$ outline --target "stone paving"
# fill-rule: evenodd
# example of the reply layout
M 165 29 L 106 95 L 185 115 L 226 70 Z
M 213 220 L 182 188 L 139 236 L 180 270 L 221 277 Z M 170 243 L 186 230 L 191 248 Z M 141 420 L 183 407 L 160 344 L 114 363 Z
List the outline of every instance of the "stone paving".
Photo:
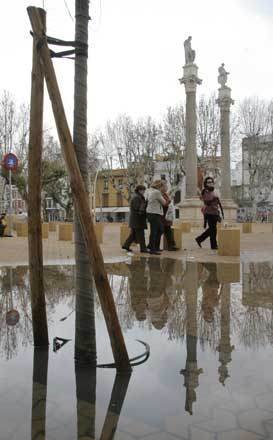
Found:
M 183 249 L 175 252 L 162 251 L 162 256 L 179 259 L 187 258 L 197 261 L 219 261 L 226 262 L 233 261 L 237 262 L 242 261 L 267 261 L 273 259 L 273 241 L 272 224 L 255 224 L 252 233 L 248 234 L 241 233 L 241 257 L 226 257 L 218 256 L 215 251 L 210 250 L 208 241 L 204 244 L 202 249 L 198 248 L 194 239 L 197 234 L 200 233 L 200 229 L 196 228 L 190 233 L 183 233 L 182 245 Z M 56 232 L 49 232 L 49 239 L 43 239 L 44 264 L 72 264 L 74 261 L 74 242 L 59 241 Z M 28 258 L 28 242 L 27 238 L 17 238 L 14 232 L 14 237 L 10 238 L 4 237 L 0 239 L 0 266 L 13 265 L 22 265 L 27 264 Z M 104 229 L 104 238 L 101 247 L 105 261 L 112 261 L 125 259 L 129 256 L 120 246 L 120 224 L 115 223 L 111 224 L 106 223 Z M 137 246 L 133 248 L 135 255 L 141 255 Z M 241 224 L 236 225 L 241 228 Z

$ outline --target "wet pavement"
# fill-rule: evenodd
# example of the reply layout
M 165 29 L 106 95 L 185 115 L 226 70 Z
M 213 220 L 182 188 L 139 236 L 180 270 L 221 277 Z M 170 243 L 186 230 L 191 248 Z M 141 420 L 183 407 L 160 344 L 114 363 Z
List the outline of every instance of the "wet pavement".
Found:
M 50 339 L 49 350 L 33 350 L 28 272 L 27 267 L 0 267 L 0 388 L 1 392 L 0 411 L 0 440 L 44 439 L 48 440 L 127 439 L 168 440 L 180 439 L 203 440 L 238 440 L 273 439 L 273 374 L 272 370 L 273 352 L 273 261 L 226 263 L 184 261 L 166 258 L 142 258 L 138 257 L 106 265 L 110 282 L 113 289 L 119 317 L 130 357 L 140 355 L 144 349 L 137 339 L 149 344 L 152 353 L 145 363 L 134 368 L 131 375 L 116 375 L 115 370 L 74 367 L 74 342 L 75 338 L 74 319 L 75 293 L 74 286 L 75 270 L 73 266 L 49 266 L 45 268 L 46 297 Z M 98 363 L 112 362 L 110 344 L 99 303 L 96 297 L 96 323 Z M 53 351 L 53 340 L 60 337 L 57 351 Z M 62 346 L 62 339 L 69 341 Z

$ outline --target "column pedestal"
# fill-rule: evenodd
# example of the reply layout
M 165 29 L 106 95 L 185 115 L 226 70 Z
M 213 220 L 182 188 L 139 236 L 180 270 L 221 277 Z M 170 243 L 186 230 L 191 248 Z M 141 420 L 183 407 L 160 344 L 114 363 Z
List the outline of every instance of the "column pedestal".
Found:
M 238 207 L 236 203 L 231 199 L 221 199 L 222 207 L 223 205 L 224 214 L 225 220 L 224 218 L 224 223 L 235 223 L 237 220 L 237 209 Z
M 180 214 L 179 216 L 179 220 L 185 222 L 190 222 L 192 226 L 198 226 L 203 223 L 203 215 L 201 211 L 201 209 L 203 205 L 202 201 L 197 197 L 193 197 L 191 198 L 187 198 L 182 202 L 178 205 Z

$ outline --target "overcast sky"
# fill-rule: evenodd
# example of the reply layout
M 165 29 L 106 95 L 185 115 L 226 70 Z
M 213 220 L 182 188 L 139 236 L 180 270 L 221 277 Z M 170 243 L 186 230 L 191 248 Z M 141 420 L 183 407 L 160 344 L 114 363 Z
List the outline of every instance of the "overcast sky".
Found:
M 90 23 L 89 44 L 88 119 L 90 131 L 102 124 L 108 119 L 113 119 L 120 113 L 127 113 L 135 117 L 150 115 L 159 118 L 167 106 L 178 104 L 184 100 L 184 86 L 180 85 L 178 80 L 182 75 L 184 60 L 183 41 L 192 34 L 192 46 L 196 51 L 196 62 L 199 67 L 199 75 L 204 81 L 198 88 L 198 95 L 210 93 L 218 89 L 217 78 L 219 65 L 223 62 L 230 73 L 228 85 L 232 88 L 232 96 L 237 102 L 245 96 L 254 95 L 267 98 L 272 98 L 273 59 L 272 55 L 273 43 L 273 0 L 133 0 L 95 0 L 90 3 L 90 14 L 94 20 Z M 31 52 L 32 41 L 29 34 L 30 26 L 26 10 L 27 5 L 46 7 L 48 35 L 71 40 L 74 35 L 74 23 L 67 10 L 64 0 L 14 0 L 1 2 L 0 32 L 1 38 L 1 49 L 0 92 L 4 89 L 10 90 L 18 101 L 29 101 L 30 90 Z M 70 124 L 72 119 L 73 89 L 73 61 L 65 60 L 54 60 Z M 46 105 L 45 119 L 48 126 L 53 124 L 50 114 L 50 106 Z M 74 0 L 65 0 L 70 12 L 74 17 Z

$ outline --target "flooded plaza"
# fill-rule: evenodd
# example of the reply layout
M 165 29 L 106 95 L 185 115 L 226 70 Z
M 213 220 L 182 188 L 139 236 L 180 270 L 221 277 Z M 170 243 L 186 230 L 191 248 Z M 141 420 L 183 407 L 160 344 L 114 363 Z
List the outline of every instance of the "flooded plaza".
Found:
M 146 361 L 134 367 L 131 375 L 117 374 L 115 369 L 81 367 L 74 364 L 75 318 L 75 267 L 69 265 L 45 267 L 45 284 L 50 343 L 49 350 L 33 349 L 28 267 L 24 266 L 0 268 L 1 293 L 0 298 L 0 354 L 1 358 L 0 379 L 1 389 L 0 440 L 17 440 L 42 439 L 51 440 L 124 439 L 171 440 L 179 439 L 204 440 L 253 440 L 273 438 L 273 374 L 272 370 L 273 352 L 273 262 L 218 263 L 214 262 L 201 263 L 190 260 L 184 261 L 166 258 L 149 258 L 135 257 L 127 261 L 106 264 L 122 329 L 130 358 L 140 355 L 146 350 L 141 341 L 150 346 L 150 355 Z M 96 297 L 97 364 L 113 363 L 111 348 L 99 301 Z

